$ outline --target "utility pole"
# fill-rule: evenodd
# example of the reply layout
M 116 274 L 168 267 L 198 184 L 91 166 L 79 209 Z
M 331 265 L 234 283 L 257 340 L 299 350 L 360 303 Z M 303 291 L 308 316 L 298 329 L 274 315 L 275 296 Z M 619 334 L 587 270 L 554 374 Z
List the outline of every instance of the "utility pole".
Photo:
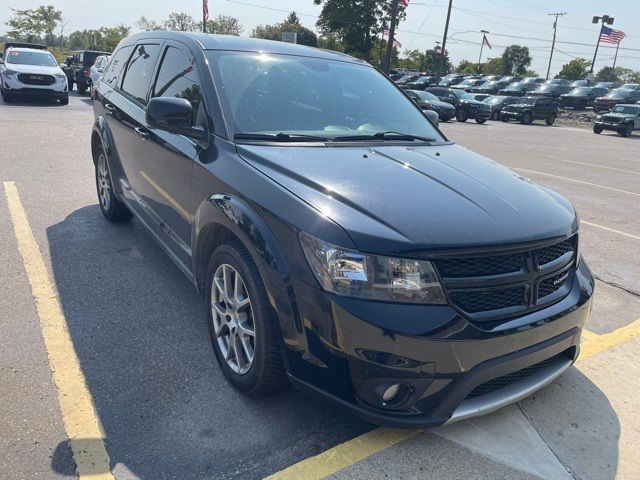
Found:
M 454 0 L 449 0 L 448 9 L 447 13 L 442 45 L 440 61 L 438 65 L 436 76 L 436 81 L 439 81 L 441 73 L 443 68 L 446 51 L 446 43 L 452 7 L 452 1 Z
M 398 6 L 399 0 L 393 0 L 392 5 L 391 18 L 391 22 L 389 27 L 389 31 L 387 47 L 385 58 L 384 57 L 383 72 L 387 75 L 389 75 L 390 69 L 391 60 L 393 51 L 395 30 L 397 20 Z
M 481 47 L 480 52 L 477 69 L 477 73 L 481 73 L 481 61 L 484 44 L 485 43 L 484 40 L 487 33 L 491 33 L 489 31 L 485 30 L 481 30 L 481 32 L 483 35 L 481 43 Z
M 553 27 L 554 31 L 553 34 L 553 38 L 548 67 L 546 77 L 547 81 L 549 78 L 551 65 L 555 46 L 557 26 L 558 17 L 566 15 L 566 12 L 558 12 L 554 13 L 548 13 L 549 16 L 555 16 Z
M 592 20 L 592 24 L 597 24 L 602 21 L 601 27 L 599 32 L 596 47 L 594 54 L 593 60 L 591 64 L 590 71 L 589 73 L 592 78 L 593 75 L 593 71 L 598 51 L 598 49 L 602 32 L 602 28 L 605 23 L 611 26 L 614 22 L 614 18 L 607 15 L 601 16 L 594 16 Z

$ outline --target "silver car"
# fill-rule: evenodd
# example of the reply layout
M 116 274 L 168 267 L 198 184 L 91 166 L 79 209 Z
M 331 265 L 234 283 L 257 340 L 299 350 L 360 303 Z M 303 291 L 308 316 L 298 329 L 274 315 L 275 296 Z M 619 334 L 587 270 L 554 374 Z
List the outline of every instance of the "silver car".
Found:
M 93 99 L 95 95 L 95 86 L 99 80 L 107 65 L 110 59 L 110 55 L 99 55 L 96 59 L 93 65 L 90 70 L 90 78 L 91 82 L 90 93 Z

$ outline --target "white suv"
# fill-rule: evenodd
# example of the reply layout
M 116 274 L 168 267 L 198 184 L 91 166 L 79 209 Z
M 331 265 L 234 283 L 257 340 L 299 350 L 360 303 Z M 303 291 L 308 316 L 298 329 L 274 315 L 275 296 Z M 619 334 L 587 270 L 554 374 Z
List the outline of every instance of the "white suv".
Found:
M 6 43 L 4 57 L 0 62 L 0 90 L 3 100 L 8 103 L 18 96 L 45 96 L 51 98 L 58 99 L 62 105 L 67 105 L 69 101 L 67 77 L 61 69 L 52 54 L 44 46 L 29 44 Z

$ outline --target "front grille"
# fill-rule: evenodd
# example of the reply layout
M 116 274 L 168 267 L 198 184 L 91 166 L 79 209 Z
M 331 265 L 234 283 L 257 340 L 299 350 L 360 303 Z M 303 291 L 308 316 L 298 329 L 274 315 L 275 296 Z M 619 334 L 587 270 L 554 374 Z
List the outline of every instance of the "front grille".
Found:
M 470 313 L 475 313 L 485 311 L 491 311 L 506 308 L 520 306 L 524 305 L 524 297 L 525 291 L 524 287 L 515 287 L 513 288 L 505 288 L 489 290 L 477 290 L 465 292 L 463 291 L 450 293 L 452 300 L 463 310 Z
M 620 118 L 619 117 L 607 115 L 603 115 L 601 118 L 602 121 L 610 123 L 618 123 L 620 122 Z
M 564 241 L 559 243 L 536 251 L 537 262 L 538 266 L 543 266 L 552 262 L 558 259 L 568 252 L 573 251 L 573 239 L 568 239 Z
M 55 83 L 55 76 L 50 75 L 31 74 L 23 73 L 18 75 L 18 79 L 21 83 L 29 85 L 41 85 L 45 86 L 47 85 L 51 85 Z
M 458 277 L 481 276 L 501 274 L 521 271 L 523 264 L 523 255 L 517 254 L 470 258 L 456 258 L 436 261 L 436 263 L 442 275 L 446 277 Z
M 559 300 L 569 293 L 570 288 L 562 288 L 571 284 L 575 273 L 571 267 L 575 262 L 575 252 L 577 244 L 577 234 L 570 238 L 541 248 L 534 248 L 502 254 L 475 255 L 470 257 L 454 256 L 434 260 L 435 265 L 441 276 L 451 304 L 473 320 L 486 321 L 525 313 Z
M 546 367 L 554 363 L 562 354 L 560 354 L 533 365 L 512 373 L 496 378 L 477 386 L 467 395 L 466 399 L 469 399 L 485 395 L 506 387 L 526 378 L 539 372 Z

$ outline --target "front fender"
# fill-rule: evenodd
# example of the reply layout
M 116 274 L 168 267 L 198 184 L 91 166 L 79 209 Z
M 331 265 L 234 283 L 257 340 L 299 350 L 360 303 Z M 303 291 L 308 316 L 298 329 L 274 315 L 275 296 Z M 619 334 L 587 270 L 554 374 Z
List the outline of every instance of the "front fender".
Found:
M 202 203 L 197 210 L 194 221 L 194 266 L 199 289 L 202 290 L 203 277 L 206 272 L 206 264 L 215 245 L 217 236 L 224 234 L 224 228 L 240 239 L 257 266 L 266 266 L 286 275 L 289 271 L 275 237 L 261 216 L 245 201 L 237 197 L 225 194 L 214 194 Z

